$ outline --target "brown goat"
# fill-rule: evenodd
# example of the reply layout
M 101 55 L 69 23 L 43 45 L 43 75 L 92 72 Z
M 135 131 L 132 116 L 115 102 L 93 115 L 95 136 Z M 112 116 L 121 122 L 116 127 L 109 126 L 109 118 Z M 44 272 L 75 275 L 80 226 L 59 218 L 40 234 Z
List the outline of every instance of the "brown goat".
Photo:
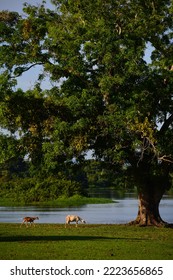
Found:
M 24 216 L 23 221 L 21 225 L 21 227 L 23 223 L 24 224 L 25 223 L 27 227 L 29 222 L 31 226 L 32 223 L 34 226 L 34 222 L 35 220 L 39 220 L 39 218 L 38 217 L 25 217 Z

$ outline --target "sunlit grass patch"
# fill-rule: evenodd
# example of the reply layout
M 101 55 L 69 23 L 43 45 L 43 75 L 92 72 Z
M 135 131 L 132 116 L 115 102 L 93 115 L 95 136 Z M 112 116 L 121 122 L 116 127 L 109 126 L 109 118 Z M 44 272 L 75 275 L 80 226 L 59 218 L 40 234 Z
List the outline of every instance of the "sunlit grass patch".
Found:
M 82 259 L 133 259 L 173 259 L 173 230 L 166 228 L 159 228 L 150 227 L 144 228 L 122 225 L 80 225 L 76 228 L 74 224 L 65 229 L 64 225 L 48 224 L 36 224 L 36 226 L 22 227 L 18 224 L 6 224 L 0 223 L 0 259 L 39 259 L 37 260 L 46 259 Z

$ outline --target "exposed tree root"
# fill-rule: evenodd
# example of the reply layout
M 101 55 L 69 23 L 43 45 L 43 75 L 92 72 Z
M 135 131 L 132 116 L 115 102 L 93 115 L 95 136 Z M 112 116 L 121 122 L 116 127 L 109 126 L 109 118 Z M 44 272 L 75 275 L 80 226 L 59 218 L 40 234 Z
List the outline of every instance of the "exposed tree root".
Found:
M 144 222 L 139 219 L 139 217 L 138 217 L 134 220 L 129 222 L 128 225 L 137 225 L 141 227 L 152 226 L 160 227 L 173 228 L 173 224 L 170 224 L 162 220 L 153 220 L 152 218 L 152 222 L 150 221 L 147 222 L 147 221 Z

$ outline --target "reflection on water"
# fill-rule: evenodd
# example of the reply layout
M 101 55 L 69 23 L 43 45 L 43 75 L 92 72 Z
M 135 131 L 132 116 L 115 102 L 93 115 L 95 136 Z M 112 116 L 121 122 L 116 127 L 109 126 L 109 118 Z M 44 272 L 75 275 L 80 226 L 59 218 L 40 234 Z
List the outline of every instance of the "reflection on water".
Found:
M 25 207 L 0 207 L 0 222 L 13 223 L 21 223 L 23 217 L 28 216 L 39 216 L 39 223 L 60 223 L 60 224 L 65 222 L 65 216 L 69 214 L 76 214 L 80 216 L 86 220 L 90 224 L 117 224 L 126 223 L 136 218 L 138 207 L 138 203 L 137 199 L 133 198 L 127 198 L 123 199 L 117 200 L 115 201 L 117 202 L 109 204 L 89 204 L 81 207 L 59 208 L 43 207 L 45 208 L 29 206 Z M 173 199 L 165 198 L 162 199 L 160 206 L 160 212 L 161 216 L 164 220 L 168 222 L 173 223 Z

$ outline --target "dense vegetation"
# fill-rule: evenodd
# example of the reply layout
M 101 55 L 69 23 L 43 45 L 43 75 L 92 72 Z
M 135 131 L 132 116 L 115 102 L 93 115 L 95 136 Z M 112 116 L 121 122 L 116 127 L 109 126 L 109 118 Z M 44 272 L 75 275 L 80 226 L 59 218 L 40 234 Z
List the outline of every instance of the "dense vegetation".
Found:
M 123 0 L 79 0 L 75 1 L 67 0 L 52 0 L 55 10 L 46 9 L 45 1 L 38 7 L 26 3 L 24 7 L 25 17 L 14 12 L 1 11 L 0 16 L 1 41 L 0 48 L 0 126 L 2 130 L 0 137 L 0 146 L 1 196 L 10 194 L 22 201 L 26 196 L 31 200 L 50 200 L 61 196 L 84 195 L 89 195 L 89 188 L 97 188 L 99 184 L 105 189 L 109 186 L 126 188 L 129 184 L 137 189 L 140 204 L 137 219 L 133 222 L 142 225 L 155 225 L 160 226 L 165 224 L 159 213 L 159 204 L 163 195 L 172 185 L 171 175 L 173 171 L 173 144 L 171 140 L 173 136 L 173 116 L 172 112 L 173 104 L 173 43 L 173 8 L 172 1 L 166 0 L 145 1 Z M 17 84 L 18 78 L 32 70 L 36 66 L 42 69 L 34 86 L 26 90 L 21 89 Z M 49 76 L 50 85 L 48 89 L 42 88 L 42 81 Z M 93 161 L 86 163 L 86 155 L 90 150 L 94 157 Z M 150 45 L 151 55 L 148 62 L 144 59 L 146 50 Z M 94 166 L 98 164 L 96 174 L 93 173 Z
M 92 199 L 87 200 L 81 197 L 91 198 L 95 197 L 100 198 L 111 198 L 113 193 L 117 195 L 122 196 L 125 192 L 130 191 L 136 192 L 135 187 L 127 181 L 125 175 L 121 178 L 119 173 L 116 178 L 112 170 L 107 170 L 106 165 L 104 169 L 104 164 L 95 160 L 88 160 L 86 163 L 81 165 L 73 162 L 70 167 L 65 167 L 64 172 L 60 171 L 55 174 L 50 173 L 45 175 L 41 172 L 36 174 L 29 171 L 25 164 L 25 171 L 21 171 L 22 169 L 19 164 L 19 168 L 15 166 L 9 170 L 4 170 L 5 174 L 1 175 L 0 184 L 1 184 L 0 193 L 0 200 L 3 205 L 12 203 L 17 204 L 26 204 L 47 203 L 56 204 L 58 198 L 58 204 L 62 204 L 59 202 L 63 199 L 65 203 L 71 205 L 72 201 L 76 205 L 84 203 L 88 201 L 92 202 Z M 77 197 L 77 199 L 73 198 Z

